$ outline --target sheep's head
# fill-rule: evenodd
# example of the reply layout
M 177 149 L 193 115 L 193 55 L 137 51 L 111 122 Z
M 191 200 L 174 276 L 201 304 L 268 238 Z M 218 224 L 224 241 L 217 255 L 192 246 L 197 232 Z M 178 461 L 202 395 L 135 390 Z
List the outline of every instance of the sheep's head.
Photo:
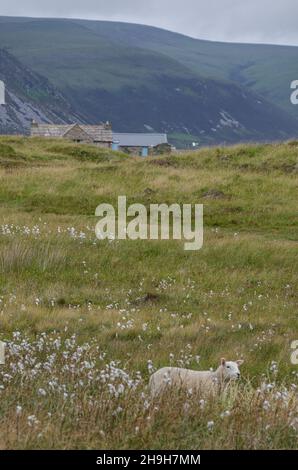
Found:
M 236 380 L 240 378 L 240 372 L 239 368 L 242 364 L 245 361 L 241 360 L 237 360 L 236 362 L 230 361 L 226 361 L 223 357 L 221 360 L 221 365 L 220 365 L 218 370 L 223 379 L 223 380 L 227 381 L 232 380 Z

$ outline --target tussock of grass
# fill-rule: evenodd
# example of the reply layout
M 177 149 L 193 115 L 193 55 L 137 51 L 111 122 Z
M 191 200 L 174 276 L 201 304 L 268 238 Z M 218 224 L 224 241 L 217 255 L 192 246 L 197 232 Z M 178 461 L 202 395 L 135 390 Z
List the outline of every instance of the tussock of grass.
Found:
M 99 148 L 92 146 L 84 145 L 86 146 L 78 145 L 70 145 L 72 144 L 64 145 L 58 145 L 50 146 L 47 150 L 51 153 L 61 155 L 65 157 L 68 156 L 72 157 L 81 161 L 101 162 L 105 162 L 116 159 L 116 157 L 120 158 L 124 158 L 128 157 L 123 153 L 119 152 L 111 152 L 109 149 Z
M 33 244 L 25 240 L 15 240 L 8 246 L 0 246 L 0 273 L 4 275 L 15 273 L 19 274 L 26 271 L 36 271 L 40 274 L 50 270 L 57 270 L 62 269 L 65 264 L 66 260 L 65 252 L 61 249 L 58 250 L 56 246 L 52 246 L 48 243 L 41 243 L 37 241 Z

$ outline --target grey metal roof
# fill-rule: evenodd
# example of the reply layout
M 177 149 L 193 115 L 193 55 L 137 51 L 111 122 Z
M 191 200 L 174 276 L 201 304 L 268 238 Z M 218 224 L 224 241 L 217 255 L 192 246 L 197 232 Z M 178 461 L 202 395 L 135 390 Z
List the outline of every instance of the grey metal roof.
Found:
M 113 132 L 113 142 L 119 142 L 119 145 L 123 147 L 147 147 L 156 146 L 160 144 L 168 143 L 167 138 L 167 134 L 145 133 L 117 133 Z

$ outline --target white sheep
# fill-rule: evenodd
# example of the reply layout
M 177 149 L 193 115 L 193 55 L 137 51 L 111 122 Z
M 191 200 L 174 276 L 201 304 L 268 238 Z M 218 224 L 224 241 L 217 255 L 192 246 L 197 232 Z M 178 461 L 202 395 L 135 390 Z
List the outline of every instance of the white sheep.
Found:
M 240 372 L 239 367 L 243 362 L 243 360 L 238 360 L 235 362 L 227 361 L 222 357 L 220 365 L 216 371 L 198 371 L 175 367 L 164 367 L 158 370 L 150 376 L 149 386 L 152 397 L 158 396 L 161 393 L 169 386 L 181 389 L 192 390 L 194 393 L 200 391 L 206 393 L 211 393 L 220 390 L 227 383 L 232 380 L 240 379 Z

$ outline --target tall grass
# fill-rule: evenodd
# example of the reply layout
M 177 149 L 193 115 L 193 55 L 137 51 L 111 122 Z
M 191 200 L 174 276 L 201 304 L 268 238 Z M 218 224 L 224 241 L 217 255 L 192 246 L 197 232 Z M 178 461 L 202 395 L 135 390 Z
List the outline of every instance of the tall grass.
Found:
M 8 245 L 0 245 L 0 274 L 7 274 L 20 273 L 29 269 L 33 270 L 35 269 L 41 274 L 49 270 L 53 270 L 57 271 L 63 269 L 66 262 L 66 255 L 63 250 L 49 244 L 49 242 L 45 243 L 37 241 L 33 242 L 24 240 L 12 240 L 14 241 Z
M 221 395 L 204 398 L 190 390 L 185 393 L 169 389 L 166 395 L 152 401 L 145 381 L 139 372 L 131 373 L 114 361 L 106 361 L 102 352 L 92 341 L 79 345 L 74 336 L 61 338 L 58 334 L 39 334 L 33 342 L 21 334 L 15 332 L 13 341 L 8 343 L 7 352 L 8 367 L 0 372 L 5 387 L 1 394 L 0 442 L 2 448 L 27 449 L 53 448 L 57 449 L 82 448 L 132 448 L 181 449 L 190 448 L 209 449 L 256 449 L 295 448 L 298 428 L 297 403 L 295 391 L 263 381 L 256 390 L 249 382 L 229 386 Z

